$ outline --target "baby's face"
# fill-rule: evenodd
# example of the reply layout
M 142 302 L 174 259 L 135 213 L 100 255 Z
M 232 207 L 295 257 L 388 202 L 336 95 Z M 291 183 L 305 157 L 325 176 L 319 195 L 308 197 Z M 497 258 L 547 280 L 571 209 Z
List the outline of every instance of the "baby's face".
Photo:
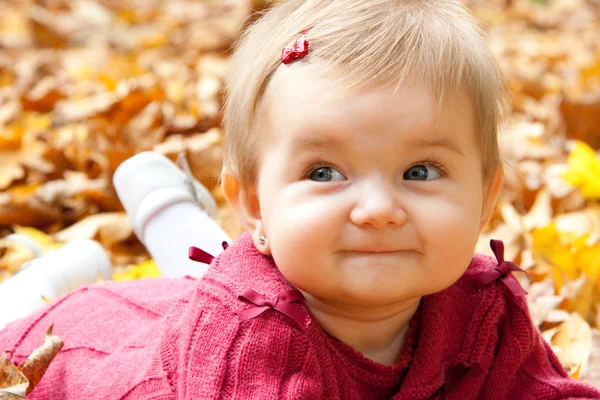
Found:
M 326 78 L 320 78 L 316 67 L 301 65 L 280 70 L 274 77 L 266 95 L 258 174 L 258 196 L 262 221 L 272 255 L 282 273 L 294 286 L 321 300 L 351 305 L 380 306 L 442 290 L 457 280 L 466 269 L 472 257 L 481 226 L 483 195 L 482 162 L 476 139 L 474 111 L 466 91 L 449 93 L 436 116 L 436 102 L 427 87 L 416 84 L 404 86 L 394 93 L 394 87 L 364 90 L 333 95 L 336 89 Z

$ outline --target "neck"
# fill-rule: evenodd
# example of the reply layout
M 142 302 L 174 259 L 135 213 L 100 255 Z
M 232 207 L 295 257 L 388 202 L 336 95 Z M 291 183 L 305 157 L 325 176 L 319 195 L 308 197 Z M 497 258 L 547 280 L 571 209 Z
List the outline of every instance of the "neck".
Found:
M 420 298 L 410 299 L 402 302 L 379 308 L 355 306 L 349 306 L 345 304 L 333 303 L 318 299 L 306 293 L 303 293 L 307 300 L 307 304 L 312 313 L 320 324 L 324 331 L 343 342 L 373 361 L 386 365 L 392 365 L 396 363 L 407 333 L 409 322 L 419 306 Z

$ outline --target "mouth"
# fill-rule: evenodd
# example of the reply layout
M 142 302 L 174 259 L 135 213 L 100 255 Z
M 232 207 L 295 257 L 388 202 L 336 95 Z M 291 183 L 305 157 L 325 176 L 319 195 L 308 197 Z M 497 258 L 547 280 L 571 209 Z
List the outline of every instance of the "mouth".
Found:
M 396 249 L 392 250 L 382 249 L 361 249 L 359 250 L 348 250 L 347 253 L 352 254 L 360 254 L 358 255 L 373 254 L 379 255 L 394 254 L 406 253 L 412 250 Z

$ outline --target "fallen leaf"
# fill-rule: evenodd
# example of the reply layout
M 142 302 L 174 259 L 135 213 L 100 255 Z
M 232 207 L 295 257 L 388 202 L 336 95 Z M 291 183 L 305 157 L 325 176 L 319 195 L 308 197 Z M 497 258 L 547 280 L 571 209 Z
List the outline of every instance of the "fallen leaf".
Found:
M 596 366 L 600 365 L 600 331 L 597 329 L 592 329 L 592 348 L 588 363 L 588 368 L 581 372 L 580 376 L 580 380 L 588 383 L 596 387 L 600 387 L 600 368 L 596 368 Z
M 123 212 L 117 212 L 113 213 L 101 213 L 87 217 L 65 229 L 54 234 L 55 239 L 62 242 L 68 242 L 80 239 L 93 239 L 99 241 L 104 247 L 109 248 L 115 244 L 128 239 L 133 235 L 133 230 L 130 224 L 128 215 Z
M 20 367 L 17 367 L 11 362 L 5 358 L 4 353 L 0 357 L 0 399 L 25 398 L 32 391 L 42 378 L 47 369 L 54 358 L 63 347 L 63 342 L 61 338 L 52 334 L 53 326 L 50 326 L 45 336 L 43 344 L 31 353 Z
M 572 313 L 569 319 L 561 324 L 556 333 L 551 340 L 551 344 L 562 364 L 573 372 L 579 369 L 586 370 L 592 347 L 592 331 L 589 325 L 578 313 Z
M 20 368 L 29 381 L 29 385 L 26 394 L 28 394 L 32 391 L 42 378 L 47 369 L 54 358 L 63 347 L 63 342 L 61 338 L 52 334 L 53 326 L 50 326 L 46 334 L 43 345 L 37 349 L 28 357 Z
M 0 355 L 0 400 L 12 400 L 25 398 L 27 387 L 29 383 L 27 379 L 19 369 L 19 368 L 6 358 L 6 357 L 3 351 Z
M 49 235 L 40 230 L 30 227 L 15 226 L 13 229 L 16 235 L 22 235 L 29 238 L 35 242 L 40 248 L 40 252 L 39 256 L 46 254 L 55 250 L 63 246 L 64 244 L 55 240 Z
M 586 143 L 595 148 L 600 148 L 600 95 L 597 93 L 591 93 L 574 98 L 571 96 L 566 96 L 560 106 L 560 111 L 564 119 L 569 137 Z
M 569 313 L 563 310 L 557 308 L 564 300 L 564 296 L 556 295 L 553 280 L 549 278 L 543 281 L 531 284 L 527 289 L 528 293 L 527 299 L 532 319 L 535 325 L 539 327 L 544 322 L 563 322 L 569 319 Z
M 121 272 L 117 272 L 113 274 L 113 281 L 126 281 L 160 277 L 161 275 L 159 268 L 153 260 L 148 260 L 141 263 L 127 268 Z
M 591 147 L 581 141 L 577 141 L 574 146 L 569 155 L 568 168 L 567 172 L 563 176 L 564 179 L 575 187 L 580 187 L 583 197 L 587 199 L 595 199 L 600 198 L 600 159 Z

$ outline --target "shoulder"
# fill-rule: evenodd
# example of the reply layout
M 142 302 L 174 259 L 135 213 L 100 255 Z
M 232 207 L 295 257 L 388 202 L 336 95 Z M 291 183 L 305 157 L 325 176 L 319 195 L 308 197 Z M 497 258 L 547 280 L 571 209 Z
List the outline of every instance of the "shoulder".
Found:
M 496 269 L 499 263 L 495 258 L 475 253 L 466 271 L 453 285 L 442 291 L 425 297 L 423 302 L 424 320 L 428 320 L 428 327 L 421 332 L 426 333 L 428 328 L 432 337 L 438 337 L 443 331 L 444 342 L 440 339 L 439 350 L 451 357 L 457 357 L 464 361 L 472 361 L 493 353 L 496 345 L 501 340 L 507 328 L 511 329 L 516 322 L 520 321 L 519 336 L 528 336 L 524 343 L 526 348 L 533 338 L 534 332 L 529 316 L 526 299 L 523 295 L 515 295 L 503 281 L 502 275 L 482 285 L 481 277 Z
M 426 297 L 433 299 L 435 303 L 442 303 L 443 306 L 450 307 L 454 310 L 464 310 L 465 316 L 472 315 L 477 309 L 486 308 L 501 301 L 503 307 L 507 307 L 506 300 L 512 297 L 510 291 L 501 281 L 501 276 L 485 284 L 481 284 L 481 277 L 495 270 L 498 265 L 498 261 L 492 257 L 480 254 L 475 254 L 466 270 L 463 274 L 454 284 L 442 291 Z M 495 311 L 493 315 L 502 314 Z M 487 308 L 486 312 L 492 311 Z
M 297 298 L 288 294 L 292 287 L 283 280 L 273 262 L 242 241 L 237 241 L 214 260 L 205 276 L 196 282 L 194 289 L 178 301 L 166 317 L 160 341 L 160 358 L 174 391 L 191 393 L 193 397 L 204 398 L 207 393 L 222 393 L 226 397 L 231 394 L 228 390 L 235 390 L 235 385 L 241 383 L 260 383 L 269 375 L 278 376 L 279 372 L 273 372 L 289 364 L 289 347 L 302 333 L 302 328 L 289 313 L 290 309 L 303 310 Z M 258 393 L 249 393 L 249 397 L 272 398 L 271 394 L 264 391 L 276 386 L 257 386 Z M 279 306 L 286 303 L 294 303 L 285 307 Z
M 486 299 L 494 298 L 496 302 L 500 301 L 504 311 L 529 314 L 526 298 L 526 293 L 522 288 L 518 280 L 524 275 L 523 271 L 512 271 L 501 268 L 498 260 L 491 256 L 480 254 L 474 254 L 470 263 L 464 274 L 450 288 L 446 289 L 447 295 L 451 297 L 455 300 L 461 302 L 462 298 L 464 302 L 471 303 L 471 307 L 479 307 L 482 301 Z M 517 269 L 518 266 L 508 262 Z

